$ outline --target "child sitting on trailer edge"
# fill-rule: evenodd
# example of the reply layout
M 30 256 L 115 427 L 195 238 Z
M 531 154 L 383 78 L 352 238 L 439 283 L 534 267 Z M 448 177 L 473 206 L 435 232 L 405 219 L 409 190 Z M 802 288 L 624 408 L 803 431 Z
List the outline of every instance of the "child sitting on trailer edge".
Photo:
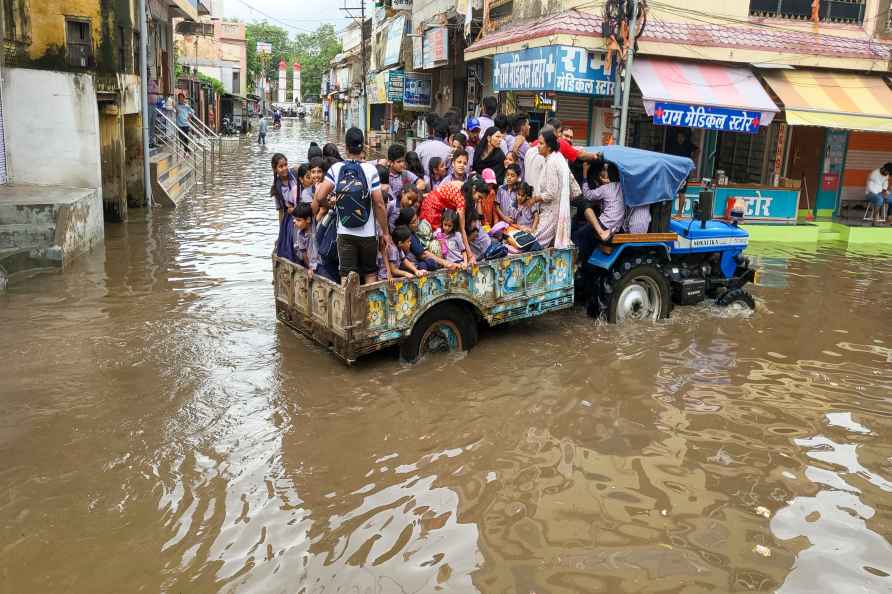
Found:
M 419 235 L 419 228 L 421 224 L 415 208 L 410 207 L 401 209 L 399 216 L 396 221 L 396 226 L 407 226 L 412 233 L 410 240 L 410 249 L 405 253 L 416 268 L 432 271 L 442 268 L 453 270 L 461 268 L 459 264 L 451 263 L 428 250 L 425 242 Z M 424 222 L 428 232 L 430 233 L 430 224 Z
M 416 267 L 407 255 L 411 247 L 411 238 L 412 234 L 409 228 L 405 226 L 399 226 L 394 229 L 392 236 L 393 243 L 384 248 L 379 254 L 379 263 L 378 280 L 393 280 L 397 278 L 412 278 L 424 276 L 427 271 Z

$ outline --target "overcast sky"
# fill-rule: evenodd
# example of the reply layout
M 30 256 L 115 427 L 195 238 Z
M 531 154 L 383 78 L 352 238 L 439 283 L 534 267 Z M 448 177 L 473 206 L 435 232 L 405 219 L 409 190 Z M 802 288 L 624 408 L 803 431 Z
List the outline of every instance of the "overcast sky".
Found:
M 340 7 L 347 6 L 359 6 L 361 0 L 223 0 L 223 17 L 236 18 L 247 22 L 264 20 L 281 26 L 292 32 L 309 32 L 326 23 L 332 24 L 337 30 L 341 30 L 350 22 Z M 367 11 L 371 4 L 367 1 Z

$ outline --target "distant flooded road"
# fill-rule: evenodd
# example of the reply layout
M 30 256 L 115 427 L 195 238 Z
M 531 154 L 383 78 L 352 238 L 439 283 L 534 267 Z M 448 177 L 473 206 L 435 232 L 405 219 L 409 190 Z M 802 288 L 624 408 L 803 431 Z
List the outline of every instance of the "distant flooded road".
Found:
M 247 140 L 223 161 L 215 183 L 176 209 L 136 214 L 127 225 L 107 225 L 105 246 L 60 274 L 45 274 L 12 286 L 0 299 L 0 485 L 0 593 L 223 592 L 253 593 L 404 592 L 562 593 L 892 592 L 892 253 L 852 252 L 829 246 L 751 247 L 765 273 L 755 316 L 734 315 L 707 306 L 677 309 L 670 320 L 658 324 L 602 325 L 574 309 L 487 333 L 469 355 L 434 357 L 415 366 L 401 365 L 393 352 L 376 355 L 349 368 L 275 319 L 270 256 L 278 226 L 269 189 L 271 154 L 281 150 L 293 164 L 305 158 L 309 141 L 326 137 L 319 123 L 287 120 L 263 148 Z

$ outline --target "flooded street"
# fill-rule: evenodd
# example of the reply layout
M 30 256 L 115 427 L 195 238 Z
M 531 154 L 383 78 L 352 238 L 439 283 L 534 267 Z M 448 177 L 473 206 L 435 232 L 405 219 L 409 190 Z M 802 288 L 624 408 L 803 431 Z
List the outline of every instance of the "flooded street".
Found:
M 105 245 L 61 274 L 45 274 L 13 285 L 0 299 L 0 405 L 0 515 L 0 593 L 190 592 L 289 593 L 463 592 L 516 593 L 892 592 L 892 252 L 847 252 L 833 246 L 754 246 L 748 251 L 765 271 L 755 315 L 734 315 L 709 307 L 678 308 L 667 322 L 616 327 L 592 322 L 580 308 L 487 332 L 469 355 L 434 357 L 415 366 L 401 365 L 393 351 L 372 356 L 349 368 L 275 319 L 270 256 L 277 229 L 268 159 L 279 150 L 294 164 L 304 159 L 309 140 L 323 141 L 319 123 L 287 120 L 263 148 L 248 142 L 224 158 L 215 183 L 176 209 L 135 214 L 126 225 L 107 225 Z

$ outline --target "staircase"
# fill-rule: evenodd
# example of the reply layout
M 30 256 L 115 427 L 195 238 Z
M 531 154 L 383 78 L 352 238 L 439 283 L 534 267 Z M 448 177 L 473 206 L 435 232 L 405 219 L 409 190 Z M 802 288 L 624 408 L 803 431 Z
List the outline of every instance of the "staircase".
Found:
M 0 186 L 0 290 L 4 289 L 9 275 L 33 269 L 61 268 L 102 241 L 104 234 L 102 201 L 97 190 L 51 186 L 16 185 L 12 186 Z
M 150 159 L 153 199 L 156 204 L 167 207 L 175 207 L 191 192 L 196 188 L 196 172 L 192 163 L 177 157 L 176 152 L 165 149 L 153 149 Z
M 150 150 L 150 168 L 154 203 L 167 207 L 175 207 L 187 196 L 195 191 L 198 185 L 207 182 L 208 164 L 213 174 L 222 151 L 222 138 L 195 116 L 190 117 L 191 131 L 185 138 L 185 145 L 176 125 L 170 115 L 154 107 L 155 111 L 154 139 L 156 147 Z

